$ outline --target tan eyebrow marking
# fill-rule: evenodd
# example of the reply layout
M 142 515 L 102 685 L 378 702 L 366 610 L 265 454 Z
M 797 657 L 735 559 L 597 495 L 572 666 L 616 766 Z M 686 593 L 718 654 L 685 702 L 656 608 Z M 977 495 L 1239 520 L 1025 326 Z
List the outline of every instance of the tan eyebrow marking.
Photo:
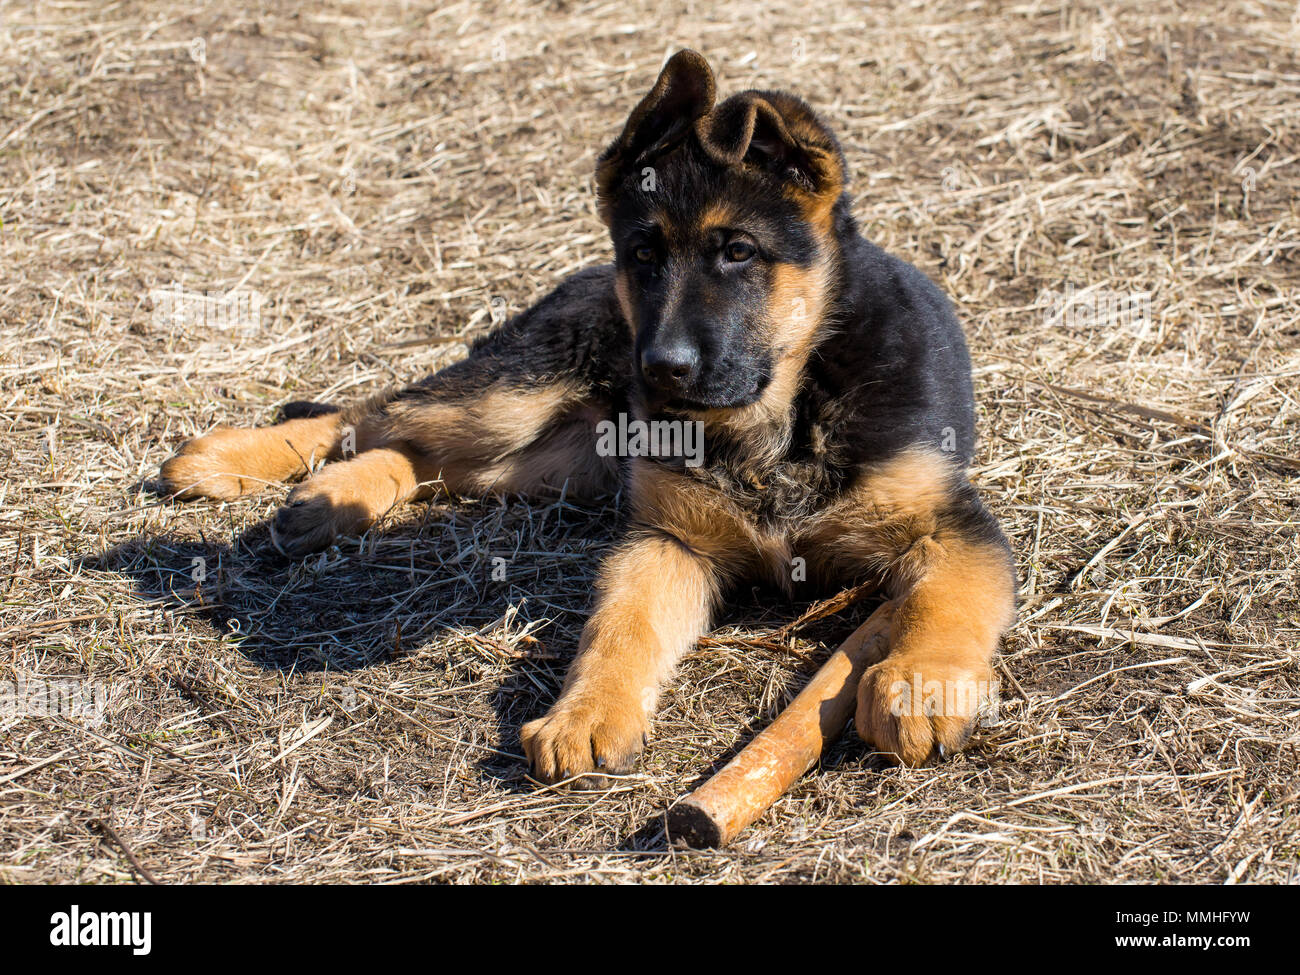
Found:
M 729 228 L 735 221 L 737 216 L 724 204 L 715 202 L 706 207 L 700 216 L 698 221 L 700 229 L 705 232 L 716 229 Z

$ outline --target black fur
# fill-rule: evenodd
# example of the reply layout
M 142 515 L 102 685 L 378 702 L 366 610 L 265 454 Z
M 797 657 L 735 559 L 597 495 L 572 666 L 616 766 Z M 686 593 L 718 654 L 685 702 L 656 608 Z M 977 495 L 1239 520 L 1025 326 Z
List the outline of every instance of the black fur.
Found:
M 974 443 L 974 413 L 969 358 L 961 329 L 946 298 L 920 271 L 860 238 L 850 217 L 841 220 L 843 259 L 833 317 L 835 323 L 809 360 L 803 389 L 795 399 L 792 436 L 781 460 L 821 506 L 852 481 L 854 473 L 917 443 L 947 448 L 958 466 L 969 463 Z M 630 392 L 637 384 L 631 336 L 614 297 L 614 266 L 604 265 L 576 273 L 533 307 L 476 341 L 468 358 L 397 394 L 399 398 L 472 396 L 494 386 L 525 389 L 558 379 L 576 379 L 614 415 L 627 407 Z M 743 445 L 715 436 L 706 441 L 706 468 L 725 480 L 721 472 L 743 465 Z M 676 415 L 664 409 L 656 416 Z
M 817 235 L 781 186 L 790 173 L 762 166 L 741 171 L 719 164 L 683 126 L 673 126 L 674 137 L 632 157 L 606 188 L 615 263 L 577 272 L 534 306 L 478 340 L 468 358 L 395 395 L 394 400 L 470 399 L 489 389 L 527 389 L 560 380 L 578 384 L 593 407 L 611 419 L 630 411 L 662 419 L 688 417 L 695 408 L 745 405 L 760 396 L 772 372 L 775 349 L 755 338 L 774 264 L 810 267 L 818 253 Z M 824 321 L 791 408 L 791 420 L 778 456 L 756 455 L 749 437 L 714 429 L 705 440 L 703 465 L 687 468 L 679 457 L 658 460 L 715 487 L 756 520 L 772 529 L 787 528 L 832 503 L 871 469 L 909 447 L 925 445 L 952 459 L 951 502 L 941 519 L 953 531 L 1007 549 L 1004 537 L 963 475 L 974 449 L 974 407 L 969 355 L 962 330 L 947 298 L 920 270 L 862 238 L 845 192 L 833 207 L 834 272 Z M 686 333 L 702 354 L 704 368 L 687 394 L 674 401 L 647 387 L 638 364 L 646 347 L 673 332 Z M 677 228 L 690 228 L 700 211 L 721 204 L 758 249 L 757 259 L 739 270 L 719 261 L 720 238 L 703 234 L 696 239 L 667 241 L 652 216 Z M 616 272 L 628 273 L 639 327 L 634 337 L 615 297 Z M 633 254 L 640 245 L 655 250 L 654 264 L 639 263 Z M 781 98 L 816 116 L 792 95 L 743 92 Z M 654 189 L 645 187 L 645 166 L 654 167 Z M 829 149 L 839 155 L 832 136 L 827 135 Z
M 538 303 L 475 341 L 468 357 L 399 392 L 396 398 L 449 398 L 472 397 L 492 388 L 528 390 L 561 379 L 576 382 L 594 398 L 609 404 L 625 398 L 631 382 L 631 340 L 614 295 L 612 266 L 598 266 L 572 274 Z

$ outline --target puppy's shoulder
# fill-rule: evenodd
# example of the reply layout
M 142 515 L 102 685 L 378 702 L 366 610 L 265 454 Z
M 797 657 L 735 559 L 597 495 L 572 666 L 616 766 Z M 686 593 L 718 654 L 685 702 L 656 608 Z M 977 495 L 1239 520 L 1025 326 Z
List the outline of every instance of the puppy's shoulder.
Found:
M 963 331 L 949 300 L 932 280 L 915 266 L 859 237 L 843 249 L 843 293 L 827 336 L 810 362 L 807 378 L 808 396 L 833 423 L 851 465 L 876 462 L 914 445 L 926 445 L 951 453 L 963 463 L 968 461 L 974 445 L 974 411 L 970 359 Z

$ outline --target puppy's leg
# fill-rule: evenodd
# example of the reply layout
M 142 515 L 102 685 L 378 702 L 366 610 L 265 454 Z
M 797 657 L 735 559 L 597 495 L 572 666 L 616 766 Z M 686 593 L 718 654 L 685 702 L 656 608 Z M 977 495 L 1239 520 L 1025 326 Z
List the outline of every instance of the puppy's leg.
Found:
M 359 533 L 395 506 L 419 494 L 422 483 L 435 479 L 438 473 L 425 456 L 400 443 L 368 450 L 349 460 L 329 465 L 294 489 L 272 519 L 270 527 L 273 543 L 285 556 L 298 557 L 328 546 L 338 536 Z
M 661 686 L 683 653 L 706 631 L 718 588 L 711 568 L 700 556 L 673 538 L 653 533 L 626 543 L 609 558 L 600 575 L 598 604 L 584 630 L 576 658 L 569 671 L 559 698 L 546 715 L 525 725 L 521 733 L 524 748 L 536 775 L 545 781 L 555 781 L 595 770 L 617 773 L 630 770 L 645 744 Z
M 984 507 L 962 471 L 949 458 L 923 448 L 911 448 L 863 473 L 841 503 L 820 520 L 798 543 L 814 557 L 820 573 L 841 583 L 865 576 L 881 579 L 890 595 L 899 601 L 892 625 L 890 655 L 866 671 L 859 686 L 856 726 L 862 738 L 906 765 L 918 765 L 935 752 L 960 750 L 969 736 L 982 698 L 991 693 L 991 661 L 1002 635 L 1015 619 L 1015 574 L 1010 549 L 994 518 Z
M 965 745 L 982 702 L 997 695 L 992 689 L 991 661 L 1004 631 L 1012 624 L 1015 612 L 1015 579 L 1007 550 L 1002 544 L 942 531 L 917 541 L 908 555 L 919 576 L 894 590 L 902 599 L 895 614 L 888 657 L 865 672 L 859 685 L 856 725 L 861 737 L 906 765 L 916 766 L 937 753 L 958 751 Z
M 161 467 L 159 479 L 161 491 L 183 500 L 203 498 L 230 500 L 259 491 L 272 484 L 309 474 L 310 467 L 337 454 L 342 413 L 333 413 L 314 417 L 294 419 L 266 428 L 246 429 L 219 427 L 187 443 Z
M 762 561 L 755 539 L 745 523 L 713 490 L 644 460 L 632 459 L 626 483 L 633 533 L 607 560 L 601 569 L 596 607 L 583 632 L 578 651 L 557 701 L 545 716 L 524 725 L 520 736 L 536 776 L 548 782 L 596 770 L 619 772 L 629 770 L 643 747 L 662 684 L 681 657 L 706 632 L 722 588 Z
M 481 376 L 482 388 L 465 388 L 465 375 L 480 368 L 471 360 L 450 376 L 440 373 L 424 384 L 391 395 L 354 423 L 361 454 L 324 468 L 292 491 L 272 521 L 273 540 L 283 553 L 295 557 L 330 545 L 336 536 L 358 533 L 402 501 L 432 494 L 436 486 L 455 493 L 541 495 L 566 489 L 574 496 L 591 496 L 613 487 L 617 476 L 616 459 L 597 456 L 594 428 L 604 408 L 573 383 L 557 382 L 521 389 L 490 375 Z

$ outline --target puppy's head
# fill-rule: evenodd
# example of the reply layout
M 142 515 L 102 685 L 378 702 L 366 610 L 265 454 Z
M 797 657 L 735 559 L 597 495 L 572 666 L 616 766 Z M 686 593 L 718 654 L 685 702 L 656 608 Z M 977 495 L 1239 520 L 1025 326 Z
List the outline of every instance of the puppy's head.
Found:
M 761 402 L 779 409 L 790 400 L 825 311 L 835 258 L 834 217 L 846 183 L 843 157 L 833 136 L 804 102 L 784 92 L 745 91 L 715 105 L 715 81 L 707 62 L 693 51 L 681 51 L 667 62 L 652 90 L 633 111 L 621 135 L 600 156 L 597 168 L 598 206 L 614 242 L 619 302 L 635 337 L 636 369 L 645 399 L 652 408 L 692 412 L 737 409 Z

